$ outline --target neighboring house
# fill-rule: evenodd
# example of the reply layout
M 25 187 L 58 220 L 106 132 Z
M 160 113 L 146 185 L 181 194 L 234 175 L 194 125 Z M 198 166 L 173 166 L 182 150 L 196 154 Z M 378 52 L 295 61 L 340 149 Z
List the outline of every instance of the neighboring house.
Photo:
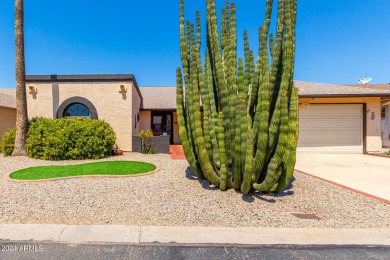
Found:
M 120 74 L 118 75 L 63 75 L 27 76 L 26 81 L 29 118 L 38 117 L 58 118 L 65 117 L 89 117 L 103 119 L 111 125 L 116 133 L 118 146 L 126 151 L 139 151 L 140 145 L 138 134 L 141 129 L 153 131 L 158 145 L 166 146 L 165 152 L 169 152 L 168 144 L 180 144 L 179 130 L 176 111 L 176 87 L 138 87 L 134 76 L 130 74 Z M 299 90 L 300 115 L 299 119 L 300 135 L 298 145 L 298 152 L 305 153 L 359 153 L 380 152 L 388 139 L 389 111 L 390 89 L 375 87 L 375 85 L 334 85 L 294 81 Z M 9 104 L 14 114 L 8 118 L 1 114 L 6 99 L 0 97 L 0 121 L 3 126 L 7 120 L 8 128 L 15 124 L 15 105 Z M 12 98 L 16 95 L 3 94 Z
M 357 153 L 380 152 L 382 149 L 382 134 L 381 105 L 382 101 L 390 99 L 390 89 L 380 89 L 368 87 L 371 85 L 334 85 L 295 81 L 295 85 L 299 88 L 300 117 L 300 135 L 298 145 L 298 152 L 342 153 Z
M 16 123 L 16 97 L 15 99 L 16 94 L 15 89 L 0 89 L 0 139 L 4 132 L 13 127 L 15 127 Z
M 382 129 L 382 139 L 383 147 L 385 147 L 390 148 L 390 97 L 388 97 L 381 100 L 381 109 Z M 354 86 L 365 88 L 376 89 L 381 90 L 385 90 L 389 91 L 390 89 L 390 83 L 388 84 L 376 84 L 356 85 L 351 85 Z

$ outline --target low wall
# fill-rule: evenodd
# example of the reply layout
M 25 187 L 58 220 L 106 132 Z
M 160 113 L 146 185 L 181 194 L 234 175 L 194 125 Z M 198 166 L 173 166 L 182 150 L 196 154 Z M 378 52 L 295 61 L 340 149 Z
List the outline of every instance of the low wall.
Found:
M 170 136 L 154 136 L 149 139 L 149 142 L 154 149 L 155 149 L 157 154 L 158 153 L 169 154 L 170 152 Z M 132 139 L 132 151 L 141 153 L 142 151 L 141 139 L 137 136 L 133 136 Z

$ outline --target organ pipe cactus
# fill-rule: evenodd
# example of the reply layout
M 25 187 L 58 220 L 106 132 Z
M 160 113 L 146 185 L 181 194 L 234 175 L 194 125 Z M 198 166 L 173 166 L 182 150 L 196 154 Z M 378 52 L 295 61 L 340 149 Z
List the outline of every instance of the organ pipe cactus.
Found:
M 185 21 L 184 0 L 180 0 L 180 48 L 182 67 L 177 69 L 177 111 L 180 134 L 185 154 L 191 168 L 197 177 L 205 179 L 222 190 L 233 188 L 239 190 L 246 194 L 252 190 L 263 192 L 280 192 L 289 184 L 294 171 L 298 133 L 298 92 L 293 83 L 295 44 L 295 31 L 297 0 L 278 0 L 277 9 L 276 36 L 269 33 L 272 10 L 274 6 L 273 0 L 267 0 L 264 23 L 259 30 L 259 46 L 256 62 L 254 54 L 249 45 L 248 33 L 244 31 L 244 58 L 237 58 L 236 11 L 236 5 L 228 1 L 222 10 L 221 29 L 220 34 L 218 29 L 215 0 L 206 0 L 206 19 L 205 48 L 202 48 L 202 38 L 200 14 L 196 12 L 196 24 Z M 202 62 L 201 51 L 205 49 L 205 57 Z

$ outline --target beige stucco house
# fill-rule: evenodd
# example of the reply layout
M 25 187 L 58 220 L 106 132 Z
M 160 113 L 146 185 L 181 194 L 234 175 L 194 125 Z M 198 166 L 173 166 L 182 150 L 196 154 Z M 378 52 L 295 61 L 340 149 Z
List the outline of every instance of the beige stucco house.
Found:
M 15 98 L 16 94 L 15 89 L 0 89 L 0 139 L 4 132 L 13 127 L 16 125 L 16 103 Z
M 382 140 L 382 118 L 381 113 L 384 102 L 390 99 L 390 86 L 380 89 L 375 87 L 375 85 L 335 85 L 314 83 L 308 82 L 294 81 L 299 90 L 300 116 L 299 114 L 300 132 L 298 144 L 298 152 L 341 153 L 363 153 L 378 152 L 382 151 L 382 147 L 385 143 Z
M 29 118 L 38 117 L 52 118 L 73 117 L 81 117 L 85 116 L 103 120 L 109 123 L 115 131 L 117 139 L 117 145 L 122 149 L 128 151 L 132 151 L 132 135 L 138 135 L 140 128 L 140 123 L 138 117 L 142 97 L 135 79 L 133 75 L 129 74 L 122 74 L 118 75 L 31 75 L 26 77 L 27 92 L 28 114 Z
M 139 145 L 137 138 L 140 129 L 152 130 L 157 139 L 164 140 L 158 145 L 180 144 L 176 110 L 176 87 L 139 87 L 134 75 L 128 74 L 109 75 L 51 75 L 41 76 L 33 75 L 26 78 L 28 108 L 29 118 L 36 117 L 58 118 L 65 117 L 91 117 L 105 120 L 111 125 L 116 133 L 118 146 L 126 151 L 138 151 Z M 342 85 L 334 85 L 294 81 L 299 90 L 300 116 L 300 135 L 298 145 L 298 152 L 305 153 L 361 153 L 380 152 L 388 142 L 390 117 L 389 113 L 390 85 Z M 0 135 L 7 129 L 15 125 L 15 90 L 0 89 Z

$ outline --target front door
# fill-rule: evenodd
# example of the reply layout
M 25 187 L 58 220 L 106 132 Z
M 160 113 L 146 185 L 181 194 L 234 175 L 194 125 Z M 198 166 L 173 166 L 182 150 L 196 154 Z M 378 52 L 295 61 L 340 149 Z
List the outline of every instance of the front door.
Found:
M 172 119 L 173 117 L 173 113 L 171 112 L 157 111 L 152 111 L 152 114 L 151 121 L 152 119 L 151 126 L 153 133 L 153 135 L 156 136 L 166 135 L 170 136 L 170 141 L 172 145 L 173 141 L 173 123 Z

